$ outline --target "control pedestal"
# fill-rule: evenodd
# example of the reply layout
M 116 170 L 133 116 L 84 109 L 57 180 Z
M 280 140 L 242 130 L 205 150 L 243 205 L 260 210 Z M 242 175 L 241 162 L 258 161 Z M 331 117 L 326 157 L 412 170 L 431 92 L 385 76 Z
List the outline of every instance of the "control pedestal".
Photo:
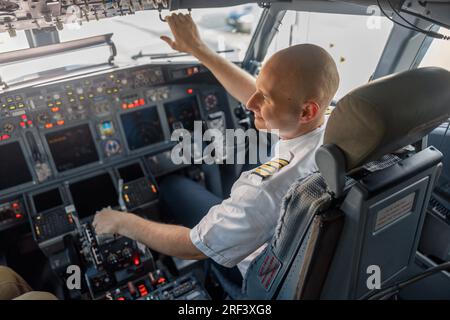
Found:
M 158 269 L 157 271 L 151 272 L 137 280 L 128 282 L 127 284 L 108 291 L 103 297 L 102 299 L 111 300 L 210 300 L 210 296 L 194 276 L 191 274 L 186 275 L 172 281 L 168 281 L 168 280 L 162 271 Z

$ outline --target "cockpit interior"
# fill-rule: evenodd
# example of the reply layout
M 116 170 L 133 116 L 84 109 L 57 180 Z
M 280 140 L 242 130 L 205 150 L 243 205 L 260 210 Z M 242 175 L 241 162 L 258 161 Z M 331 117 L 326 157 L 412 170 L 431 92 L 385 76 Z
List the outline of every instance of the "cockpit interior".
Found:
M 49 292 L 61 300 L 189 300 L 260 299 L 450 299 L 450 1 L 380 0 L 351 1 L 305 0 L 229 1 L 207 0 L 0 0 L 0 265 L 15 271 L 35 290 Z M 166 204 L 190 195 L 191 190 L 180 188 L 177 193 L 161 196 L 161 182 L 171 176 L 184 176 L 225 200 L 241 174 L 263 164 L 228 163 L 226 154 L 207 165 L 202 157 L 206 142 L 194 139 L 188 142 L 193 151 L 188 161 L 173 162 L 174 147 L 180 142 L 172 137 L 178 128 L 188 132 L 214 130 L 224 135 L 229 130 L 255 129 L 255 115 L 227 91 L 211 71 L 192 55 L 172 50 L 159 36 L 171 35 L 165 18 L 172 12 L 190 13 L 204 41 L 219 55 L 256 78 L 271 54 L 296 44 L 313 43 L 330 52 L 342 79 L 328 111 L 324 142 L 315 155 L 318 171 L 284 198 L 285 211 L 268 246 L 248 270 L 241 288 L 201 260 L 180 259 L 160 252 L 126 236 L 97 234 L 92 224 L 95 214 L 104 208 L 130 212 L 148 220 L 169 224 L 183 224 L 172 216 Z M 233 146 L 249 155 L 251 139 Z M 267 150 L 274 146 L 272 134 L 266 132 L 263 143 Z M 316 193 L 311 189 L 330 196 L 313 199 Z

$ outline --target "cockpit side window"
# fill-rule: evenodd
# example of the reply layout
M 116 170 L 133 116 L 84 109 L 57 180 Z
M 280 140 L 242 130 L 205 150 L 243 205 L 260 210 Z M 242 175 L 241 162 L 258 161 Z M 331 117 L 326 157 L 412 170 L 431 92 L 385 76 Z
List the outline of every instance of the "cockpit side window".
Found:
M 377 65 L 393 25 L 387 18 L 380 16 L 359 16 L 355 15 L 322 13 L 287 11 L 277 34 L 269 47 L 266 59 L 275 52 L 289 46 L 301 43 L 311 43 L 321 46 L 331 54 L 337 65 L 341 80 L 335 99 L 338 100 L 351 90 L 363 84 L 368 82 Z
M 419 66 L 420 67 L 425 67 L 432 66 L 441 67 L 445 69 L 450 70 L 450 41 L 447 41 L 434 39 L 431 44 L 424 56 Z M 450 36 L 450 30 L 442 27 L 436 32 L 446 35 Z
M 443 153 L 443 169 L 435 189 L 440 195 L 450 200 L 450 122 L 450 118 L 448 121 L 442 124 L 430 133 L 427 143 L 436 147 Z M 434 39 L 421 61 L 418 67 L 425 67 L 432 66 L 439 67 L 450 70 L 450 41 L 447 41 Z M 450 35 L 450 30 L 442 27 L 436 32 L 446 35 Z

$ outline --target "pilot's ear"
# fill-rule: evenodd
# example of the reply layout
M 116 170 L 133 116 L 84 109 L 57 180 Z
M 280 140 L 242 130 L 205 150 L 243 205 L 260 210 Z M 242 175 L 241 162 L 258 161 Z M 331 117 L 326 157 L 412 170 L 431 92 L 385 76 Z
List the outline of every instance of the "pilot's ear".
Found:
M 320 106 L 315 102 L 311 100 L 308 100 L 303 104 L 300 116 L 300 120 L 302 123 L 306 123 L 316 118 L 320 111 Z

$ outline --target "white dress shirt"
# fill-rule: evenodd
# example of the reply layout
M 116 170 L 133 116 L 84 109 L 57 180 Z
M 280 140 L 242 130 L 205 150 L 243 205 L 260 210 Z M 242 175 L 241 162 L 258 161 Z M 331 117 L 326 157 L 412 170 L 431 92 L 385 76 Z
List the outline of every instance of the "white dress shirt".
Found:
M 323 142 L 323 137 L 326 121 L 322 126 L 304 135 L 288 140 L 279 140 L 277 145 L 279 152 L 272 160 L 281 158 L 290 162 L 268 177 L 263 178 L 252 170 L 243 172 L 232 188 L 230 196 L 220 204 L 213 206 L 200 222 L 190 231 L 190 238 L 194 245 L 207 256 L 225 267 L 232 267 L 236 265 L 244 277 L 251 261 L 258 256 L 274 235 L 275 230 L 280 214 L 281 203 L 290 186 L 299 178 L 307 176 L 318 169 L 315 162 L 315 151 Z

